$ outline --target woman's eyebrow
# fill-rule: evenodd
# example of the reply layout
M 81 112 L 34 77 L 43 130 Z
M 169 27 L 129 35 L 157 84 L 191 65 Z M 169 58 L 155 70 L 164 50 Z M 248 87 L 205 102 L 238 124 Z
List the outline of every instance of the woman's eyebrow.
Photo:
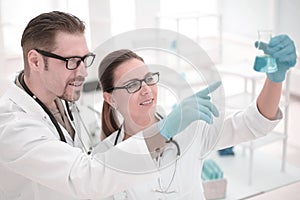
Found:
M 134 81 L 137 81 L 141 79 L 135 78 L 122 82 L 122 85 L 125 85 Z
M 125 85 L 134 81 L 138 81 L 145 78 L 146 77 L 151 74 L 153 74 L 151 72 L 147 72 L 143 77 L 144 78 L 139 79 L 137 78 L 133 78 L 129 80 L 125 81 L 120 84 Z

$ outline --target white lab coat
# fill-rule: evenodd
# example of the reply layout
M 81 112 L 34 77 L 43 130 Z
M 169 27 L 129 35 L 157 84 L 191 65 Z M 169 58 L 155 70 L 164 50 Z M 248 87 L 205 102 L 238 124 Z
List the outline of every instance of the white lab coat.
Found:
M 175 162 L 171 165 L 160 170 L 161 177 L 161 181 L 165 180 L 166 183 L 164 188 L 160 188 L 158 183 L 159 179 L 153 180 L 153 181 L 143 185 L 136 186 L 108 198 L 105 200 L 120 200 L 124 199 L 133 200 L 151 200 L 155 199 L 186 200 L 198 200 L 205 199 L 203 192 L 201 176 L 203 159 L 210 151 L 233 145 L 260 137 L 265 135 L 273 129 L 278 123 L 282 117 L 282 113 L 279 109 L 276 119 L 271 121 L 262 116 L 259 112 L 255 103 L 254 103 L 242 111 L 237 112 L 230 116 L 226 117 L 221 134 L 215 131 L 206 124 L 201 121 L 194 123 L 181 133 L 175 136 L 174 138 L 181 148 L 181 155 L 177 162 L 177 170 L 175 174 L 174 179 L 168 191 L 175 191 L 175 193 L 165 194 L 154 190 L 161 189 L 165 190 L 170 182 L 172 175 L 174 172 Z M 115 132 L 101 144 L 108 146 L 113 144 L 116 138 L 117 132 Z M 117 142 L 121 142 L 124 136 L 122 131 Z M 187 141 L 187 138 L 194 138 L 192 139 Z M 176 149 L 172 144 L 174 150 L 176 153 Z
M 86 155 L 80 148 L 73 148 L 80 144 L 77 137 L 74 143 L 65 129 L 61 126 L 68 144 L 60 141 L 58 133 L 47 114 L 44 111 L 29 95 L 14 84 L 10 84 L 8 91 L 0 98 L 0 200 L 64 200 L 87 199 L 98 199 L 112 195 L 118 191 L 122 191 L 130 186 L 139 184 L 152 179 L 158 174 L 152 171 L 155 166 L 146 146 L 144 140 L 137 140 L 133 139 L 126 143 L 103 153 L 95 151 L 92 156 Z M 123 147 L 127 151 L 131 151 L 130 147 L 134 147 L 133 151 L 143 154 L 143 158 L 131 156 L 127 157 L 127 162 L 118 161 L 118 156 Z M 123 165 L 129 170 L 125 172 L 107 167 L 112 164 L 117 163 L 121 170 Z M 140 166 L 133 165 L 132 170 L 130 163 L 135 163 L 138 162 Z M 150 173 L 142 173 L 146 170 Z

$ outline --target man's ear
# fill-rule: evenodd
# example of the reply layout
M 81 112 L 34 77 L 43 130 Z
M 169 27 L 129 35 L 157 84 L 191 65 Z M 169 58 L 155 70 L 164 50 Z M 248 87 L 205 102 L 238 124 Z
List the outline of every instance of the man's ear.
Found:
M 28 64 L 29 64 L 31 70 L 38 70 L 40 65 L 42 61 L 42 56 L 35 50 L 33 49 L 29 51 L 27 55 L 28 60 Z
M 115 101 L 111 93 L 105 92 L 103 92 L 103 97 L 104 101 L 108 103 L 109 105 L 115 109 L 117 108 L 116 102 Z

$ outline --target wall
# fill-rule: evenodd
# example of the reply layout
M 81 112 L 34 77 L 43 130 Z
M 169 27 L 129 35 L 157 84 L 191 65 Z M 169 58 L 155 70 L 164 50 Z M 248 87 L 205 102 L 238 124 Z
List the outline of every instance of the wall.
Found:
M 111 16 L 110 9 L 110 5 L 109 0 L 100 0 L 102 1 L 96 0 L 89 0 L 89 10 L 90 24 L 86 25 L 89 26 L 91 30 L 91 46 L 92 50 L 96 48 L 99 45 L 110 37 L 111 37 L 111 19 L 110 14 Z
M 288 33 L 294 40 L 297 48 L 300 48 L 300 25 L 297 24 L 300 20 L 300 0 L 223 0 L 218 2 L 219 4 L 219 10 L 223 17 L 223 26 L 224 38 L 234 39 L 233 44 L 237 46 L 240 38 L 247 49 L 242 56 L 249 57 L 249 53 L 253 47 L 253 42 L 257 37 L 257 29 L 267 29 L 272 28 L 278 33 Z M 93 50 L 100 44 L 111 37 L 111 31 L 110 0 L 89 0 L 89 24 L 86 25 L 90 28 L 91 38 L 91 50 Z M 155 0 L 147 1 L 135 0 L 136 4 L 136 28 L 155 27 L 155 16 L 160 12 L 160 0 Z M 0 52 L 1 72 L 0 81 L 6 80 L 7 78 L 5 73 L 11 74 L 22 66 L 21 59 L 21 55 L 4 58 L 4 49 L 2 37 L 2 32 L 0 32 Z M 300 62 L 298 62 L 297 69 L 294 70 L 292 74 L 292 91 L 298 95 L 298 88 L 297 87 L 300 83 L 300 67 L 298 66 Z M 57 1 L 47 8 L 48 10 L 52 8 L 54 9 L 56 4 L 61 4 L 61 1 Z M 3 22 L 1 22 L 1 16 L 7 16 L 3 11 L 0 15 L 0 26 L 3 26 Z M 223 49 L 224 55 L 234 55 L 234 52 L 227 52 Z M 97 74 L 95 66 L 93 70 L 90 74 Z M 96 75 L 89 77 L 91 79 L 95 79 Z M 2 85 L 0 88 L 0 95 L 1 93 L 1 88 L 5 87 Z M 0 0 L 0 7 L 2 4 L 2 0 Z M 68 3 L 71 4 L 72 0 Z
M 160 0 L 153 0 L 149 1 L 145 0 L 143 1 L 139 0 L 135 0 L 136 4 L 136 27 L 139 28 L 152 27 L 156 27 L 156 23 L 155 18 L 159 12 L 160 10 Z
M 238 38 L 237 43 L 240 37 L 241 45 L 245 45 L 245 50 L 248 51 L 251 47 L 244 43 L 248 41 L 252 44 L 257 37 L 257 29 L 273 29 L 276 34 L 286 33 L 294 40 L 296 47 L 299 52 L 300 44 L 300 26 L 298 23 L 300 20 L 300 0 L 263 0 L 265 1 L 257 0 L 221 0 L 219 7 L 220 11 L 223 17 L 223 25 L 224 37 L 228 36 L 230 39 L 234 38 Z M 300 84 L 300 61 L 298 58 L 297 64 L 293 70 L 291 76 L 291 91 L 293 95 L 300 96 L 300 92 L 298 88 Z M 233 52 L 225 52 L 229 54 Z
M 223 31 L 230 34 L 239 35 L 250 38 L 257 38 L 257 30 L 262 29 L 274 29 L 273 14 L 273 10 L 274 4 L 273 0 L 262 0 L 264 1 L 258 0 L 223 0 L 219 2 L 219 10 L 223 17 Z

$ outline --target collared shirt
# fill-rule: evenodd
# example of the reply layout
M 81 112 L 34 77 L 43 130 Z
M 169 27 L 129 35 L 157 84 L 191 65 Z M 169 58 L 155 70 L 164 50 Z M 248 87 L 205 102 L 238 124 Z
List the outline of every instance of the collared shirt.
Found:
M 74 141 L 74 139 L 75 131 L 70 122 L 67 116 L 63 105 L 61 99 L 57 98 L 55 100 L 56 107 L 58 108 L 54 109 L 49 109 L 52 114 L 55 118 L 68 132 Z M 21 84 L 18 79 L 19 78 L 16 78 L 15 83 L 18 87 L 24 90 L 23 86 Z M 24 73 L 24 71 L 20 72 L 23 73 Z

